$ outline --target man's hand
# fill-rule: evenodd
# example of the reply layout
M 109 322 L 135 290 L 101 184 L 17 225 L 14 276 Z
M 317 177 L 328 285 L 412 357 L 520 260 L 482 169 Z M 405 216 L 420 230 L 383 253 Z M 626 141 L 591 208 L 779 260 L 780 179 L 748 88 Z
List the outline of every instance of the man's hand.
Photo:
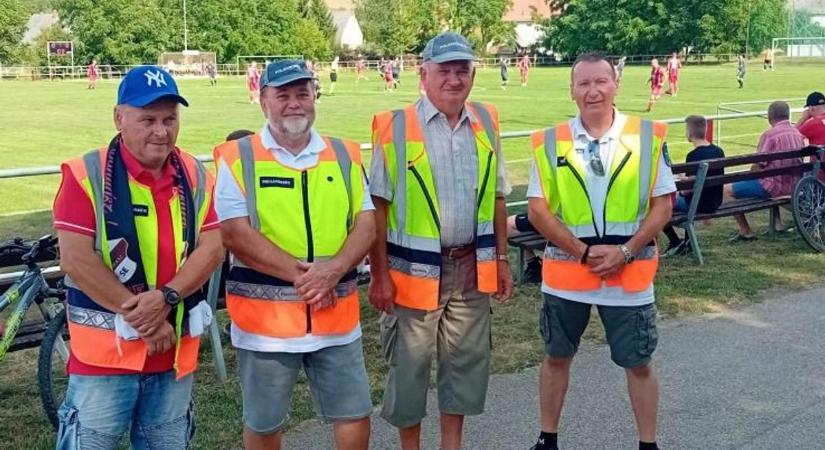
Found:
M 148 350 L 148 355 L 152 355 L 164 353 L 175 347 L 176 339 L 175 330 L 169 322 L 164 321 L 157 329 L 154 333 L 144 336 L 143 339 L 147 346 Z
M 502 304 L 507 304 L 512 295 L 514 283 L 511 269 L 508 261 L 497 261 L 497 266 L 498 288 L 496 293 L 491 296 L 498 302 Z
M 396 293 L 396 289 L 392 280 L 387 271 L 380 275 L 372 274 L 368 290 L 368 297 L 370 302 L 375 309 L 387 313 L 392 313 Z
M 155 334 L 170 312 L 171 308 L 165 301 L 163 293 L 159 290 L 151 290 L 134 296 L 126 301 L 122 306 L 124 310 L 128 311 L 125 318 L 130 325 L 137 330 L 142 337 Z
M 587 260 L 591 272 L 596 274 L 605 279 L 617 274 L 625 264 L 625 257 L 620 247 L 615 245 L 593 245 L 590 249 Z
M 324 262 L 304 263 L 299 263 L 299 268 L 306 271 L 296 278 L 294 284 L 302 299 L 308 304 L 314 304 L 321 301 L 330 291 L 334 291 L 336 286 L 345 273 L 340 270 L 333 261 L 322 261 Z
M 312 306 L 314 311 L 319 311 L 325 308 L 332 307 L 336 304 L 338 299 L 336 294 L 334 290 L 330 290 L 324 295 L 320 297 L 317 297 L 311 301 L 307 301 L 307 304 Z

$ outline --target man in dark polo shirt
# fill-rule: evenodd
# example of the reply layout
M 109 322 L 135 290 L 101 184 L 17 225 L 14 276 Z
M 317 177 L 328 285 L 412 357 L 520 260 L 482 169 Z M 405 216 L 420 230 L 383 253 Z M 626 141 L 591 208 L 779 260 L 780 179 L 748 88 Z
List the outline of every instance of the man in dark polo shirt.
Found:
M 685 118 L 686 130 L 686 137 L 693 144 L 694 149 L 690 151 L 686 157 L 687 163 L 725 157 L 723 150 L 719 147 L 706 140 L 707 121 L 703 116 L 692 115 Z M 722 186 L 703 188 L 697 209 L 698 213 L 710 213 L 716 211 L 723 201 L 723 190 Z M 665 252 L 665 256 L 687 253 L 690 249 L 689 241 L 679 237 L 673 226 L 667 225 L 663 231 L 669 239 L 669 244 Z M 681 191 L 676 194 L 673 209 L 674 213 L 686 213 L 693 198 L 693 191 Z M 709 170 L 707 176 L 724 175 L 724 168 Z

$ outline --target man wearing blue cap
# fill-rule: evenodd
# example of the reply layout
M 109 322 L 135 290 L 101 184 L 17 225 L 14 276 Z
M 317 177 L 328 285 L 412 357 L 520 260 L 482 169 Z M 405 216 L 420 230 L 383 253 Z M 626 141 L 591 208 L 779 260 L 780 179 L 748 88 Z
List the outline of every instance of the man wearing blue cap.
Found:
M 334 425 L 335 445 L 338 450 L 360 450 L 368 448 L 372 407 L 362 348 L 356 268 L 371 244 L 375 234 L 374 213 L 362 168 L 359 143 L 320 135 L 312 127 L 315 117 L 315 90 L 312 73 L 303 61 L 286 60 L 268 64 L 261 78 L 261 108 L 267 120 L 259 133 L 218 146 L 214 152 L 217 169 L 216 203 L 224 243 L 233 256 L 226 286 L 227 307 L 232 320 L 231 339 L 238 352 L 238 365 L 243 398 L 244 443 L 247 450 L 279 450 L 294 387 L 301 369 L 306 373 L 318 417 Z
M 118 132 L 108 145 L 62 164 L 62 182 L 54 204 L 54 222 L 61 248 L 61 267 L 66 274 L 68 327 L 72 343 L 68 366 L 69 382 L 66 398 L 59 411 L 60 423 L 56 449 L 113 450 L 129 429 L 132 448 L 175 450 L 188 448 L 195 429 L 191 406 L 193 374 L 196 367 L 200 334 L 211 319 L 211 311 L 200 295 L 202 286 L 224 256 L 212 201 L 212 177 L 198 160 L 174 146 L 179 130 L 179 104 L 187 105 L 170 74 L 156 66 L 140 66 L 130 71 L 121 82 L 113 118 Z
M 450 32 L 437 35 L 425 48 L 421 76 L 426 95 L 407 108 L 378 114 L 373 119 L 373 157 L 371 165 L 371 194 L 376 205 L 377 238 L 370 255 L 372 281 L 369 288 L 370 303 L 383 313 L 381 320 L 381 342 L 390 367 L 381 416 L 398 428 L 403 450 L 420 449 L 421 421 L 426 414 L 426 400 L 432 360 L 436 359 L 442 450 L 455 450 L 461 447 L 464 416 L 483 413 L 488 382 L 491 345 L 490 296 L 504 302 L 511 295 L 513 283 L 507 256 L 505 196 L 508 190 L 500 144 L 498 114 L 493 106 L 467 101 L 475 75 L 473 50 L 463 36 Z

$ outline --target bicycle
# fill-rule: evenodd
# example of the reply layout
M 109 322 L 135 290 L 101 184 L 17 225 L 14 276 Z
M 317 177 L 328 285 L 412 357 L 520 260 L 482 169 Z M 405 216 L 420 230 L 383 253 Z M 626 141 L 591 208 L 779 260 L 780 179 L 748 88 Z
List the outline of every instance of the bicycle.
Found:
M 54 428 L 58 427 L 57 409 L 64 399 L 68 381 L 64 368 L 69 356 L 67 321 L 65 311 L 65 290 L 60 286 L 53 288 L 49 286 L 37 261 L 50 254 L 57 258 L 57 238 L 48 235 L 28 245 L 21 238 L 0 246 L 0 260 L 23 263 L 27 267 L 22 274 L 0 297 L 0 312 L 15 306 L 5 323 L 4 332 L 0 341 L 0 362 L 11 347 L 27 313 L 33 304 L 37 305 L 44 322 L 40 329 L 44 329 L 39 349 L 37 375 L 39 391 L 44 412 Z
M 794 190 L 792 199 L 794 220 L 798 231 L 809 246 L 817 252 L 825 252 L 825 184 L 817 176 L 822 170 L 822 161 L 825 154 L 825 147 L 820 147 L 813 159 L 813 170 L 802 177 L 797 183 Z

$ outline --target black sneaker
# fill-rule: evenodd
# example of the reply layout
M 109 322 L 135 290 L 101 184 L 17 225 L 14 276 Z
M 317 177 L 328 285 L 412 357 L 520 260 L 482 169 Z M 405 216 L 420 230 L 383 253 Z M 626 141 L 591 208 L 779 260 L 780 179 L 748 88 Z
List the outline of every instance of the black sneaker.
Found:
M 546 444 L 541 440 L 535 444 L 535 445 L 530 448 L 530 450 L 559 450 L 559 448 L 556 442 L 550 444 Z
M 542 280 L 542 263 L 540 258 L 534 256 L 527 264 L 523 274 L 523 281 L 526 283 L 540 283 Z

